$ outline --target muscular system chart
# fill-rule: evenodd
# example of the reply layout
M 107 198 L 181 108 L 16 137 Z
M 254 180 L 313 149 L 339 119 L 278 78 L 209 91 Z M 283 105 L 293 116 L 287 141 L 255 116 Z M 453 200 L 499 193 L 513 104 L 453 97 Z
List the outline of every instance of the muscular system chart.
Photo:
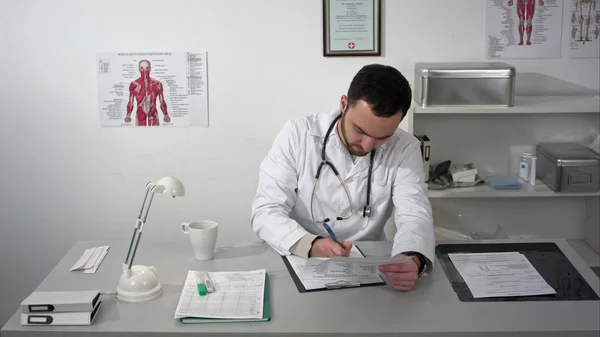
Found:
M 486 7 L 486 47 L 487 57 L 491 59 L 514 58 L 560 58 L 561 54 L 563 0 L 487 0 Z
M 110 53 L 97 53 L 98 98 L 101 126 L 137 127 L 178 126 L 208 126 L 207 82 L 206 69 L 206 52 L 122 52 Z

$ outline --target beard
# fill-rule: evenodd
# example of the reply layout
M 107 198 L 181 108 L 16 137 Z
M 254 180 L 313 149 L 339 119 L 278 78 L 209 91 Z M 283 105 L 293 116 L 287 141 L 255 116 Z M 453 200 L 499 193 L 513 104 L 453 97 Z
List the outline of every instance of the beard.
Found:
M 341 132 L 346 149 L 348 150 L 351 155 L 355 156 L 360 157 L 364 156 L 368 154 L 368 152 L 362 152 L 358 150 L 355 149 L 353 145 L 349 142 L 346 132 L 345 125 L 345 114 L 344 112 L 340 121 L 340 126 Z

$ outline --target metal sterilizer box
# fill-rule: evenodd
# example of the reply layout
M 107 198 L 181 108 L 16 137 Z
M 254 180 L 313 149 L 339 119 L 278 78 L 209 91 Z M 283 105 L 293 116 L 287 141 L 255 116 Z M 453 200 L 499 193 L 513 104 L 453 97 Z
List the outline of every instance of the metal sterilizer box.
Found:
M 600 155 L 591 149 L 579 143 L 541 143 L 536 145 L 537 166 L 536 171 L 536 176 L 553 191 L 558 192 L 596 192 L 600 190 Z
M 514 105 L 516 68 L 501 62 L 419 62 L 415 64 L 414 97 L 417 104 L 423 107 L 432 106 L 502 106 L 506 107 Z

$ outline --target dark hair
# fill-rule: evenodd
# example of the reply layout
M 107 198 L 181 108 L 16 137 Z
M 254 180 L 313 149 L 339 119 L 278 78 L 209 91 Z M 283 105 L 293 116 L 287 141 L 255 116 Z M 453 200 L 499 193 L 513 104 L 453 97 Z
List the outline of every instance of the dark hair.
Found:
M 394 115 L 400 111 L 404 116 L 410 107 L 412 98 L 412 94 L 410 86 L 406 78 L 396 69 L 390 66 L 378 64 L 372 64 L 363 67 L 354 77 L 350 85 L 348 92 L 348 102 L 350 106 L 354 106 L 358 100 L 364 100 L 370 107 L 376 116 L 383 117 L 389 117 Z

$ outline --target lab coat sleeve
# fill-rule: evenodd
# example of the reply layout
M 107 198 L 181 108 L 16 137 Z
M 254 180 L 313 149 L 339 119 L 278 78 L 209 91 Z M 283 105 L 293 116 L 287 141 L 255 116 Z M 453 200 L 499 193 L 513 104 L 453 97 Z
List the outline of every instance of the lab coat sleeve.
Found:
M 297 167 L 297 157 L 302 150 L 300 146 L 299 133 L 293 121 L 287 121 L 277 135 L 270 149 L 260 165 L 258 187 L 252 205 L 251 226 L 256 235 L 267 243 L 281 255 L 289 255 L 291 247 L 299 240 L 308 233 L 305 229 L 289 216 L 297 197 L 296 190 L 298 182 Z
M 395 208 L 395 222 L 397 229 L 394 239 L 392 251 L 392 255 L 410 251 L 421 253 L 427 259 L 427 266 L 423 273 L 429 274 L 433 267 L 435 243 L 433 225 L 433 218 L 431 205 L 428 198 L 428 187 L 425 181 L 422 158 L 418 142 L 412 142 L 403 150 L 407 154 L 402 157 L 399 166 L 396 171 L 392 193 L 392 198 Z

